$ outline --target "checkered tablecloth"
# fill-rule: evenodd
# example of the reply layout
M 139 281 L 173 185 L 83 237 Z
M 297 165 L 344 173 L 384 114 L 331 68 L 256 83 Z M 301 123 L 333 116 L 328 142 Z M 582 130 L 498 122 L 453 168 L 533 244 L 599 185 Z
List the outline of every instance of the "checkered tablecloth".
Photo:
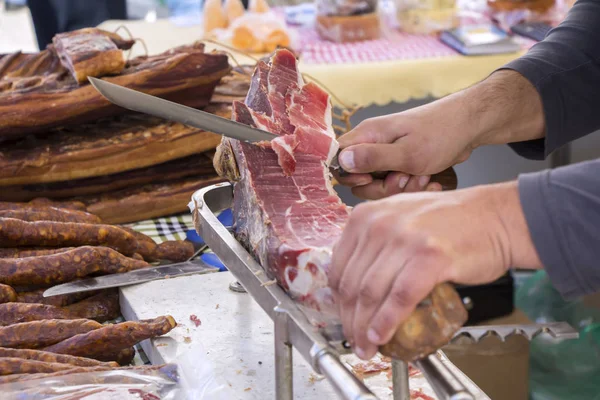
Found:
M 148 220 L 138 222 L 126 225 L 153 238 L 158 243 L 169 240 L 185 240 L 187 232 L 194 229 L 191 213 L 187 212 L 179 215 Z

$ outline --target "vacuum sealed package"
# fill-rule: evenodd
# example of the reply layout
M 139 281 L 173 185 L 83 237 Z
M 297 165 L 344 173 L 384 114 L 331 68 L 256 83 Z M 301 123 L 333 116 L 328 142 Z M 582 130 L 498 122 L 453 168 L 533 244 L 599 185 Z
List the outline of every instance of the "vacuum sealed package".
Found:
M 377 0 L 317 0 L 316 5 L 317 9 L 316 14 L 315 28 L 321 38 L 339 43 L 372 40 L 380 38 L 381 34 L 381 20 L 378 10 L 378 5 Z

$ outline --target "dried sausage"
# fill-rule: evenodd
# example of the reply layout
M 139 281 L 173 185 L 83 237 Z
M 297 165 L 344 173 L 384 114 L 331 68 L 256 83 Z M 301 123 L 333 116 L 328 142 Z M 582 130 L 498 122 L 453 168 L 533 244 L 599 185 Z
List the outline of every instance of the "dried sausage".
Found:
M 75 336 L 48 347 L 43 350 L 63 354 L 67 354 L 92 358 L 96 358 L 105 354 L 115 354 L 121 350 L 130 347 L 143 340 L 154 337 L 164 335 L 173 329 L 176 325 L 175 320 L 170 316 L 162 316 L 152 320 L 143 320 L 138 322 L 130 321 L 112 325 L 107 325 L 99 329 Z
M 135 356 L 135 347 L 129 347 L 119 351 L 115 353 L 109 354 L 111 353 L 99 355 L 95 357 L 98 360 L 104 362 L 115 362 L 122 366 L 129 365 L 133 360 Z
M 11 218 L 0 218 L 0 242 L 3 247 L 33 246 L 54 247 L 83 246 L 87 245 L 104 246 L 112 248 L 126 255 L 131 255 L 137 252 L 138 244 L 134 236 L 119 227 L 101 224 L 71 223 L 44 221 L 29 222 Z
M 24 303 L 33 303 L 51 305 L 59 307 L 63 307 L 86 299 L 98 293 L 98 291 L 92 291 L 59 295 L 48 297 L 43 297 L 43 293 L 48 289 L 45 288 L 29 291 L 17 293 L 15 302 Z
M 150 261 L 157 261 L 154 255 L 156 251 L 157 245 L 153 239 L 146 235 L 131 228 L 125 227 L 120 228 L 124 230 L 134 236 L 138 243 L 138 252 L 145 260 Z
M 19 323 L 0 327 L 0 347 L 12 348 L 33 349 L 46 347 L 76 335 L 88 332 L 95 329 L 101 328 L 102 324 L 92 320 L 82 319 L 68 320 L 50 319 L 46 320 Z
M 155 258 L 161 260 L 167 260 L 175 262 L 182 262 L 187 260 L 194 255 L 194 247 L 192 243 L 187 241 L 166 241 L 159 244 L 156 249 L 155 254 Z
M 13 218 L 31 222 L 34 221 L 45 221 L 68 222 L 90 223 L 97 224 L 101 223 L 100 218 L 95 215 L 82 211 L 46 206 L 31 206 L 33 207 L 14 210 L 0 210 L 0 217 Z
M 0 360 L 0 376 L 20 374 L 51 373 L 66 370 L 73 369 L 73 366 L 69 364 L 55 363 L 51 363 L 34 360 L 26 360 L 18 358 L 6 357 L 2 357 Z
M 33 257 L 61 253 L 73 249 L 73 247 L 61 248 L 23 248 L 16 247 L 18 248 L 0 248 L 0 258 L 18 258 Z
M 14 302 L 17 298 L 17 294 L 16 292 L 11 286 L 3 284 L 0 284 L 0 303 Z
M 16 286 L 23 285 L 49 285 L 66 282 L 92 274 L 105 274 L 125 272 L 150 266 L 146 262 L 126 257 L 116 251 L 106 247 L 84 246 L 60 253 L 43 256 L 12 259 L 0 259 L 0 283 Z
M 78 319 L 83 318 L 95 320 L 99 322 L 103 322 L 117 318 L 120 312 L 117 293 L 107 296 L 100 294 L 66 307 L 57 307 L 49 305 L 39 304 L 16 303 L 16 302 L 0 304 L 0 326 L 6 326 L 19 323 L 52 319 Z
M 31 360 L 41 361 L 51 363 L 56 363 L 69 364 L 73 366 L 86 367 L 98 366 L 109 367 L 117 367 L 119 364 L 115 362 L 104 362 L 92 359 L 67 355 L 57 354 L 39 350 L 27 349 L 20 349 L 4 348 L 0 347 L 0 357 L 10 357 Z

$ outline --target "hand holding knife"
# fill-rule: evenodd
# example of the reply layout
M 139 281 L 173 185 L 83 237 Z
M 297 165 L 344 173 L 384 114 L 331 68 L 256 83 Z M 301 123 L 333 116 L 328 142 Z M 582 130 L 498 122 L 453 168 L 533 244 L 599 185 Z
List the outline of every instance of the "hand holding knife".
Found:
M 275 134 L 211 114 L 207 112 L 182 105 L 151 95 L 117 85 L 101 79 L 89 77 L 90 83 L 107 99 L 112 103 L 130 110 L 148 114 L 184 124 L 228 137 L 250 143 L 270 141 L 278 136 Z M 452 167 L 432 176 L 430 182 L 439 182 L 444 190 L 456 189 L 457 183 L 456 175 Z M 330 168 L 341 176 L 350 174 L 342 169 L 338 160 L 339 150 L 330 163 Z M 374 179 L 384 179 L 388 172 L 375 172 L 371 174 Z

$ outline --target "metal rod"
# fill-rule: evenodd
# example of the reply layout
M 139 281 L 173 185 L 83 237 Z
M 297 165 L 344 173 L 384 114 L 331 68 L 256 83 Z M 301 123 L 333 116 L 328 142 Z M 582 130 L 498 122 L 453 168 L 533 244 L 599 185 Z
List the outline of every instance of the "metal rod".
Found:
M 441 360 L 435 353 L 415 362 L 416 367 L 424 374 L 427 380 L 440 400 L 474 400 L 473 396 L 468 390 L 454 374 Z
M 274 318 L 274 331 L 275 381 L 275 386 L 276 400 L 293 400 L 293 372 L 292 347 L 289 343 L 288 322 L 287 312 L 275 307 Z
M 393 392 L 393 396 L 394 400 L 410 400 L 408 364 L 400 360 L 393 359 L 391 365 L 392 363 L 392 374 Z
M 338 395 L 343 399 L 356 400 L 377 400 L 376 396 L 343 365 L 340 359 L 326 350 L 318 355 L 317 363 L 320 371 L 328 380 Z

